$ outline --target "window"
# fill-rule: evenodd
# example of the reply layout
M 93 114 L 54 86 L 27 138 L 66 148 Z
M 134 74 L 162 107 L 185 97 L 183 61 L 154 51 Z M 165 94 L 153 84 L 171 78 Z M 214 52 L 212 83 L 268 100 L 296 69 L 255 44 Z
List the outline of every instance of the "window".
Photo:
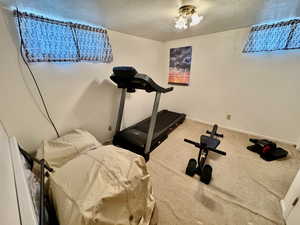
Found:
M 248 41 L 245 46 L 243 51 L 244 53 L 251 52 L 257 52 L 270 51 L 281 50 L 296 49 L 300 48 L 300 19 L 296 19 L 283 22 L 265 25 L 253 26 L 248 37 Z
M 80 60 L 92 60 L 104 62 L 110 62 L 112 59 L 112 52 L 111 48 L 106 31 L 102 30 L 94 31 L 88 30 L 86 26 L 81 26 L 76 25 L 75 28 L 76 37 L 79 44 Z
M 90 26 L 68 22 L 59 21 L 38 16 L 24 12 L 16 12 L 15 10 L 20 30 L 20 34 L 23 41 L 23 48 L 28 62 L 55 62 L 78 61 L 96 61 L 106 63 L 112 62 L 112 51 L 106 30 L 102 28 L 98 28 Z
M 299 49 L 300 47 L 300 22 L 294 29 L 292 34 L 291 37 L 291 38 L 287 46 L 288 49 Z

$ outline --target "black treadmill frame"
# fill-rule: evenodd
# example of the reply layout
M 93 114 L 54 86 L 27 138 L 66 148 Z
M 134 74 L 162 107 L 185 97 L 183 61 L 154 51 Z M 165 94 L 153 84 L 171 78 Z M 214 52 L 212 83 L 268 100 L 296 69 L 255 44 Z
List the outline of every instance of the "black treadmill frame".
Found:
M 144 158 L 145 156 L 147 157 L 151 151 L 151 147 L 154 131 L 157 118 L 157 113 L 159 105 L 160 100 L 161 92 L 156 92 L 151 118 L 150 123 L 149 129 L 147 135 L 147 139 L 145 148 L 143 152 Z M 121 124 L 124 110 L 126 96 L 127 88 L 123 88 L 120 100 L 120 104 L 119 108 L 117 121 L 116 128 L 116 134 L 120 132 L 121 128 Z
M 138 73 L 135 68 L 126 66 L 124 67 L 113 67 L 113 73 L 110 77 L 112 81 L 113 81 L 117 84 L 118 88 L 122 89 L 118 114 L 116 125 L 115 134 L 113 141 L 113 144 L 137 153 L 138 154 L 143 155 L 146 160 L 150 159 L 149 158 L 149 153 L 163 141 L 168 135 L 167 133 L 154 137 L 155 141 L 153 139 L 157 117 L 157 116 L 161 93 L 166 93 L 172 91 L 174 87 L 164 88 L 155 83 L 148 75 Z M 145 90 L 147 92 L 154 92 L 156 93 L 151 116 L 150 121 L 149 128 L 147 132 L 146 144 L 142 146 L 136 146 L 132 143 L 125 143 L 125 141 L 119 140 L 122 138 L 118 138 L 118 134 L 122 133 L 121 128 L 122 119 L 123 115 L 125 102 L 126 98 L 126 92 L 135 92 L 136 88 L 137 89 Z M 185 118 L 185 114 L 181 114 L 184 115 L 181 124 Z

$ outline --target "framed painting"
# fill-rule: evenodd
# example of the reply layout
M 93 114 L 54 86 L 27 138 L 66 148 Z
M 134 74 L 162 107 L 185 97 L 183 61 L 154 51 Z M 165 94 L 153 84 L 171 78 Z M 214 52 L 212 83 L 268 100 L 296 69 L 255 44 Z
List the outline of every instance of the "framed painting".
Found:
M 169 72 L 168 83 L 170 84 L 183 85 L 188 86 L 190 81 L 191 62 L 192 60 L 192 46 L 185 46 L 187 47 L 171 48 L 170 51 Z

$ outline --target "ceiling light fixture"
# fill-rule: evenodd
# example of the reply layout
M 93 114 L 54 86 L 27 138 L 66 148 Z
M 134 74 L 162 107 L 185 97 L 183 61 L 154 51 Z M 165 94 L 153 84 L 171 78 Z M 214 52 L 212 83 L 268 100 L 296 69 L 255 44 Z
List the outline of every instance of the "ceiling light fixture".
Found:
M 198 24 L 202 21 L 204 17 L 199 15 L 196 9 L 197 9 L 195 6 L 191 5 L 184 5 L 179 8 L 179 14 L 175 19 L 175 28 L 177 29 L 184 30 L 189 28 Z

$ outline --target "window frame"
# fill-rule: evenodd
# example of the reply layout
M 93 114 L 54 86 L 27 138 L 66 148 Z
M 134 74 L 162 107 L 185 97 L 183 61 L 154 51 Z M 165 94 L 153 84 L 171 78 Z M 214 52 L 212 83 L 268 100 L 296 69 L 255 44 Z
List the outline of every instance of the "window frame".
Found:
M 26 58 L 29 63 L 36 62 L 72 62 L 89 61 L 96 62 L 109 63 L 113 61 L 112 49 L 106 29 L 98 27 L 76 23 L 63 21 L 52 19 L 46 17 L 40 16 L 30 13 L 14 10 L 14 15 L 17 19 L 20 35 L 22 46 L 24 50 Z M 76 57 L 71 58 L 57 57 L 57 58 L 49 56 L 49 58 L 45 57 L 39 57 L 33 53 L 27 45 L 26 41 L 24 41 L 24 35 L 28 35 L 22 29 L 22 23 L 27 19 L 31 19 L 29 20 L 37 21 L 48 24 L 55 24 L 53 25 L 68 27 L 70 30 L 68 36 L 72 35 L 72 40 L 68 39 L 71 46 L 73 42 L 76 53 Z M 80 52 L 81 43 L 78 38 L 77 30 L 83 30 L 89 32 L 97 33 L 100 41 L 103 41 L 103 46 L 105 46 L 105 49 L 97 49 L 100 51 L 98 57 L 92 56 L 93 55 L 83 57 Z M 90 40 L 91 43 L 94 40 Z M 48 45 L 51 45 L 50 41 Z M 51 53 L 48 54 L 51 55 Z
M 249 33 L 247 41 L 242 52 L 245 53 L 267 52 L 282 50 L 285 50 L 300 49 L 300 37 L 299 40 L 299 46 L 297 47 L 291 47 L 290 44 L 292 39 L 293 39 L 295 33 L 295 29 L 300 28 L 300 19 L 291 19 L 291 20 L 270 24 L 258 25 L 252 26 L 252 27 Z M 277 29 L 286 26 L 290 26 L 287 36 L 288 36 L 286 40 L 282 40 L 282 45 L 285 47 L 276 47 L 272 49 L 266 49 L 255 50 L 255 47 L 253 43 L 255 42 L 255 32 L 258 32 L 268 30 Z M 269 42 L 265 42 L 266 46 Z

